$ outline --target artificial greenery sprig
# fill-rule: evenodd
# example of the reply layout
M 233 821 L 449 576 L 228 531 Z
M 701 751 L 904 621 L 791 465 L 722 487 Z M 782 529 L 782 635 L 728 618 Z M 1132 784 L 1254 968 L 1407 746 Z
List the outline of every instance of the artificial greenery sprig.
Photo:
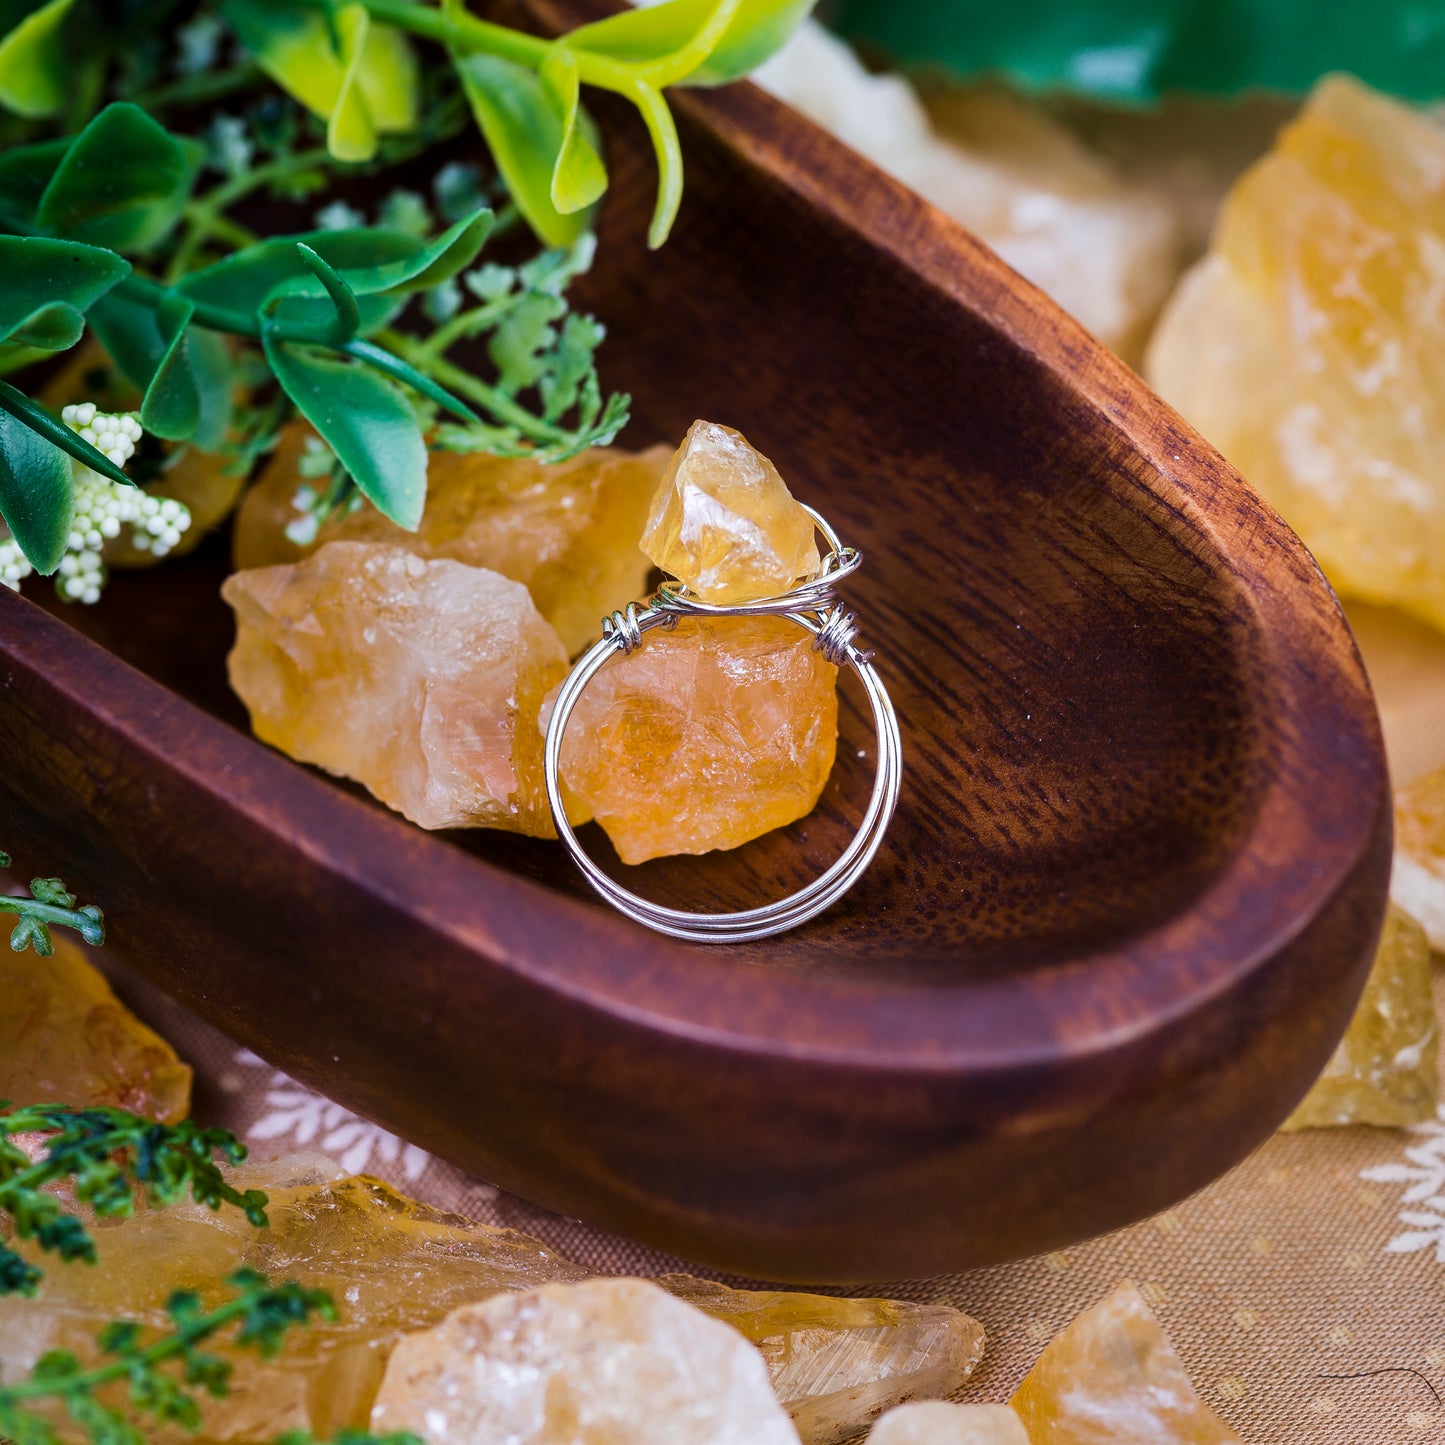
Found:
M 0 911 L 20 915 L 10 935 L 10 947 L 18 953 L 31 946 L 42 957 L 53 956 L 54 945 L 50 930 L 54 925 L 76 929 L 88 944 L 99 947 L 105 940 L 103 911 L 93 905 L 76 906 L 76 896 L 68 891 L 60 878 L 36 878 L 30 882 L 31 898 L 0 896 Z M 10 867 L 11 858 L 0 851 L 0 869 Z
M 335 1307 L 327 1293 L 292 1282 L 276 1285 L 249 1268 L 230 1277 L 235 1296 L 209 1311 L 193 1291 L 174 1292 L 166 1306 L 172 1328 L 152 1338 L 135 1322 L 113 1322 L 98 1336 L 98 1350 L 110 1359 L 88 1368 L 69 1351 L 52 1351 L 41 1357 L 28 1380 L 0 1385 L 0 1436 L 16 1445 L 58 1445 L 60 1435 L 51 1421 L 31 1407 L 45 1401 L 61 1405 L 94 1445 L 147 1445 L 134 1415 L 193 1430 L 200 1424 L 200 1394 L 222 1399 L 229 1391 L 231 1363 L 201 1347 L 221 1332 L 235 1325 L 235 1344 L 272 1359 L 290 1330 L 316 1317 L 335 1319 Z M 100 1400 L 100 1392 L 119 1383 L 126 1387 L 130 1412 Z
M 238 1207 L 255 1226 L 265 1226 L 267 1196 L 259 1190 L 238 1191 L 227 1182 L 214 1156 L 233 1164 L 244 1160 L 247 1150 L 226 1130 L 201 1127 L 188 1120 L 172 1126 L 110 1106 L 79 1109 L 50 1104 L 8 1109 L 0 1103 L 0 1217 L 9 1220 L 15 1239 L 30 1239 L 63 1262 L 96 1262 L 95 1244 L 83 1222 L 49 1186 L 68 1182 L 76 1200 L 102 1218 L 129 1217 L 139 1192 L 153 1207 L 165 1206 L 186 1195 L 209 1208 Z M 8 1245 L 0 1244 L 0 1294 L 34 1295 L 43 1276 L 41 1270 Z M 12 1142 L 17 1135 L 47 1135 L 38 1159 Z

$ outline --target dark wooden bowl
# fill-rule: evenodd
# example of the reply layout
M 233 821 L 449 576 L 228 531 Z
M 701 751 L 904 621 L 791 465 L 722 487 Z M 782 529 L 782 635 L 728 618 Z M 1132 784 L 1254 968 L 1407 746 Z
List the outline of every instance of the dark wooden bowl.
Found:
M 902 720 L 907 759 L 902 805 L 876 866 L 845 903 L 802 931 L 760 944 L 718 950 L 680 944 L 631 926 L 588 895 L 557 846 L 495 834 L 431 835 L 251 740 L 223 675 L 231 618 L 215 593 L 226 563 L 222 541 L 155 573 L 118 576 L 100 608 L 45 610 L 0 590 L 0 779 L 5 844 L 106 908 L 115 942 L 157 983 L 281 1068 L 429 1149 L 539 1203 L 720 1268 L 798 1282 L 920 1276 L 1061 1246 L 1160 1210 L 1229 1168 L 1272 1130 L 1304 1092 L 1343 1030 L 1365 976 L 1384 906 L 1391 837 L 1386 767 L 1371 695 L 1342 612 L 1305 548 L 1214 453 L 1115 359 L 958 227 L 755 88 L 679 97 L 689 185 L 675 238 L 655 257 L 642 250 L 654 176 L 639 124 L 607 111 L 614 184 L 586 300 L 608 321 L 605 378 L 635 395 L 635 442 L 677 438 L 697 415 L 738 425 L 868 558 L 853 596 Z M 728 856 L 650 864 L 636 874 L 656 896 L 687 906 L 745 906 L 802 880 L 842 846 L 867 785 L 873 745 L 850 690 L 841 767 L 813 818 Z M 535 3 L 540 24 L 599 11 Z

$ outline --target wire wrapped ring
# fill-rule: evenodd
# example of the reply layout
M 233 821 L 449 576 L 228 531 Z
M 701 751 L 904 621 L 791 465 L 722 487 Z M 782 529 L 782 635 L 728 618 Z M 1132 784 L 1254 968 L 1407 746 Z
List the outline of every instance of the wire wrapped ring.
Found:
M 685 940 L 711 943 L 751 941 L 787 931 L 820 914 L 845 894 L 869 866 L 881 843 L 898 802 L 902 771 L 902 746 L 895 710 L 868 652 L 857 647 L 857 620 L 836 601 L 835 586 L 861 565 L 861 553 L 841 545 L 835 533 L 816 511 L 807 509 L 829 549 L 817 574 L 781 595 L 733 604 L 710 604 L 693 597 L 682 584 L 668 583 L 640 610 L 635 603 L 603 622 L 603 637 L 580 658 L 556 698 L 546 733 L 544 778 L 558 835 L 593 889 L 629 918 L 655 930 Z M 859 829 L 840 857 L 815 881 L 783 899 L 753 909 L 718 914 L 696 913 L 664 907 L 624 889 L 586 854 L 565 814 L 560 783 L 560 748 L 571 713 L 593 677 L 612 657 L 634 651 L 649 630 L 675 627 L 680 616 L 725 616 L 782 615 L 814 635 L 814 646 L 835 666 L 853 666 L 869 698 L 878 738 L 878 761 L 873 789 Z

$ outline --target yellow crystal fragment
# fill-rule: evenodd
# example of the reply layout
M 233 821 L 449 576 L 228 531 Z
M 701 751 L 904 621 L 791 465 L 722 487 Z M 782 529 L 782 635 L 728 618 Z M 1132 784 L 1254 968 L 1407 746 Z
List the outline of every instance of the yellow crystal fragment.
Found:
M 1283 130 L 1274 149 L 1235 184 L 1221 211 L 1210 253 L 1177 289 L 1150 345 L 1146 370 L 1152 384 L 1216 445 L 1303 537 L 1341 592 L 1405 608 L 1445 628 L 1445 478 L 1438 464 L 1445 438 L 1445 291 L 1441 284 L 1445 221 L 1439 178 L 1445 170 L 1445 131 L 1431 119 L 1344 76 L 1320 81 L 1297 120 Z
M 246 704 L 257 736 L 295 757 L 361 782 L 378 798 L 425 828 L 488 826 L 545 837 L 554 832 L 545 792 L 538 713 L 545 694 L 567 671 L 566 651 L 523 587 L 493 572 L 446 559 L 426 560 L 392 545 L 333 541 L 300 563 L 239 572 L 227 579 L 222 594 L 236 611 L 239 636 L 227 662 L 232 686 Z
M 842 1299 L 798 1293 L 739 1290 L 683 1275 L 669 1275 L 655 1281 L 675 1296 L 732 1325 L 759 1349 L 769 1369 L 774 1391 L 808 1445 L 836 1445 L 853 1437 L 862 1422 L 902 1399 L 923 1399 L 950 1394 L 971 1374 L 984 1353 L 984 1328 L 967 1315 L 946 1306 L 913 1304 L 881 1299 Z
M 117 1001 L 107 981 L 59 929 L 54 930 L 55 953 L 51 958 L 0 948 L 0 1099 L 19 1105 L 56 1102 L 76 1106 L 109 1105 L 173 1123 L 187 1116 L 190 1108 L 191 1070 L 178 1059 L 172 1048 Z
M 1178 1356 L 1136 1286 L 1126 1281 L 1101 1303 L 1083 1313 L 1051 1341 L 1010 1402 L 1023 1421 L 1031 1445 L 1241 1445 L 1239 1438 L 1199 1397 Z
M 626 863 L 635 864 L 657 856 L 735 847 L 805 815 L 813 809 L 833 767 L 837 735 L 837 669 L 813 648 L 811 635 L 783 617 L 684 619 L 674 631 L 652 630 L 634 652 L 609 662 L 586 688 L 569 720 L 561 755 L 561 776 L 569 794 L 569 817 L 595 816 Z
M 222 1340 L 216 1347 L 235 1367 L 233 1396 L 206 1404 L 202 1441 L 269 1441 L 284 1430 L 306 1428 L 327 1439 L 345 1426 L 365 1426 L 390 1352 L 404 1335 L 440 1324 L 451 1311 L 499 1293 L 588 1278 L 588 1272 L 527 1235 L 471 1222 L 409 1199 L 377 1180 L 341 1176 L 329 1160 L 303 1156 L 236 1170 L 233 1183 L 268 1191 L 270 1228 L 257 1232 L 235 1211 L 212 1212 L 188 1201 L 99 1230 L 100 1268 L 49 1269 L 40 1299 L 0 1298 L 0 1352 L 8 1378 L 19 1378 L 49 1348 L 67 1348 L 92 1359 L 94 1336 L 108 1319 L 124 1316 L 161 1326 L 165 1301 L 175 1288 L 197 1289 L 209 1303 L 224 1297 L 221 1281 L 242 1264 L 330 1291 L 340 1310 L 336 1322 L 319 1321 L 289 1338 L 285 1351 L 269 1363 Z M 961 1385 L 978 1357 L 982 1333 L 975 1321 L 946 1307 L 731 1291 L 683 1276 L 669 1276 L 661 1284 L 734 1326 L 759 1347 L 807 1445 L 831 1445 L 858 1432 L 877 1408 L 921 1394 L 950 1392 Z
M 527 586 L 540 612 L 557 630 L 570 655 L 598 637 L 602 618 L 643 594 L 650 566 L 638 546 L 648 508 L 670 453 L 661 446 L 637 454 L 618 449 L 592 449 L 569 461 L 554 464 L 440 450 L 430 453 L 426 508 L 418 531 L 408 534 L 368 505 L 329 521 L 312 543 L 301 546 L 286 537 L 286 527 L 302 518 L 292 502 L 304 480 L 298 468 L 313 433 L 297 423 L 287 428 L 259 480 L 247 493 L 237 516 L 233 542 L 235 566 L 245 568 L 299 560 L 318 545 L 334 540 L 386 542 L 427 557 L 445 557 L 494 571 Z
M 926 1402 L 896 1407 L 881 1418 L 868 1437 L 868 1445 L 1031 1445 L 1018 1414 L 1007 1405 L 962 1405 L 939 1402 Z
M 1422 925 L 1433 948 L 1445 950 L 1445 767 L 1417 778 L 1395 794 L 1395 849 L 1390 891 L 1395 902 Z
M 1433 999 L 1429 942 L 1419 924 L 1398 906 L 1391 905 L 1369 979 L 1347 1032 L 1314 1087 L 1282 1127 L 1287 1130 L 1359 1124 L 1401 1126 L 1434 1119 L 1437 1104 L 1439 1030 Z
M 407 1338 L 394 1350 L 372 1413 L 372 1432 L 412 1431 L 431 1445 L 469 1445 L 482 1441 L 511 1445 L 798 1445 L 799 1436 L 774 1396 L 762 1358 L 738 1333 L 644 1280 L 601 1279 L 577 1284 L 558 1284 L 461 1308 L 434 1329 Z
M 683 582 L 705 602 L 728 603 L 781 593 L 802 577 L 816 573 L 820 564 L 811 517 L 794 499 L 774 466 L 732 428 L 697 420 L 673 456 L 652 503 L 640 546 L 658 567 Z

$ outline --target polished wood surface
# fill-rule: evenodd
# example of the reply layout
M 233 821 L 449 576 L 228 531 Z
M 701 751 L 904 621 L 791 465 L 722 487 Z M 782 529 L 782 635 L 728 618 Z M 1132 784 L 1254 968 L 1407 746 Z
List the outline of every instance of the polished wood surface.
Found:
M 224 539 L 154 573 L 117 576 L 99 608 L 46 610 L 0 590 L 0 798 L 5 845 L 105 907 L 115 943 L 151 978 L 282 1069 L 438 1153 L 538 1202 L 709 1264 L 768 1278 L 846 1281 L 922 1275 L 1057 1247 L 1162 1209 L 1234 1164 L 1286 1115 L 1324 1062 L 1353 1009 L 1383 913 L 1390 846 L 1388 784 L 1373 701 L 1340 608 L 1300 542 L 1140 380 L 955 225 L 756 89 L 678 97 L 689 181 L 675 238 L 655 257 L 643 250 L 654 172 L 636 117 L 602 106 L 614 182 L 585 299 L 608 323 L 603 380 L 634 393 L 633 443 L 677 438 L 697 415 L 738 426 L 867 558 L 851 597 L 901 716 L 907 760 L 902 803 L 877 864 L 844 904 L 794 935 L 725 950 L 682 945 L 634 928 L 588 895 L 557 845 L 486 833 L 431 835 L 251 740 L 225 677 Z M 850 687 L 839 770 L 812 818 L 730 855 L 647 864 L 630 877 L 652 895 L 689 907 L 748 906 L 808 877 L 843 846 L 871 777 L 872 741 Z M 544 26 L 605 9 L 533 3 Z

